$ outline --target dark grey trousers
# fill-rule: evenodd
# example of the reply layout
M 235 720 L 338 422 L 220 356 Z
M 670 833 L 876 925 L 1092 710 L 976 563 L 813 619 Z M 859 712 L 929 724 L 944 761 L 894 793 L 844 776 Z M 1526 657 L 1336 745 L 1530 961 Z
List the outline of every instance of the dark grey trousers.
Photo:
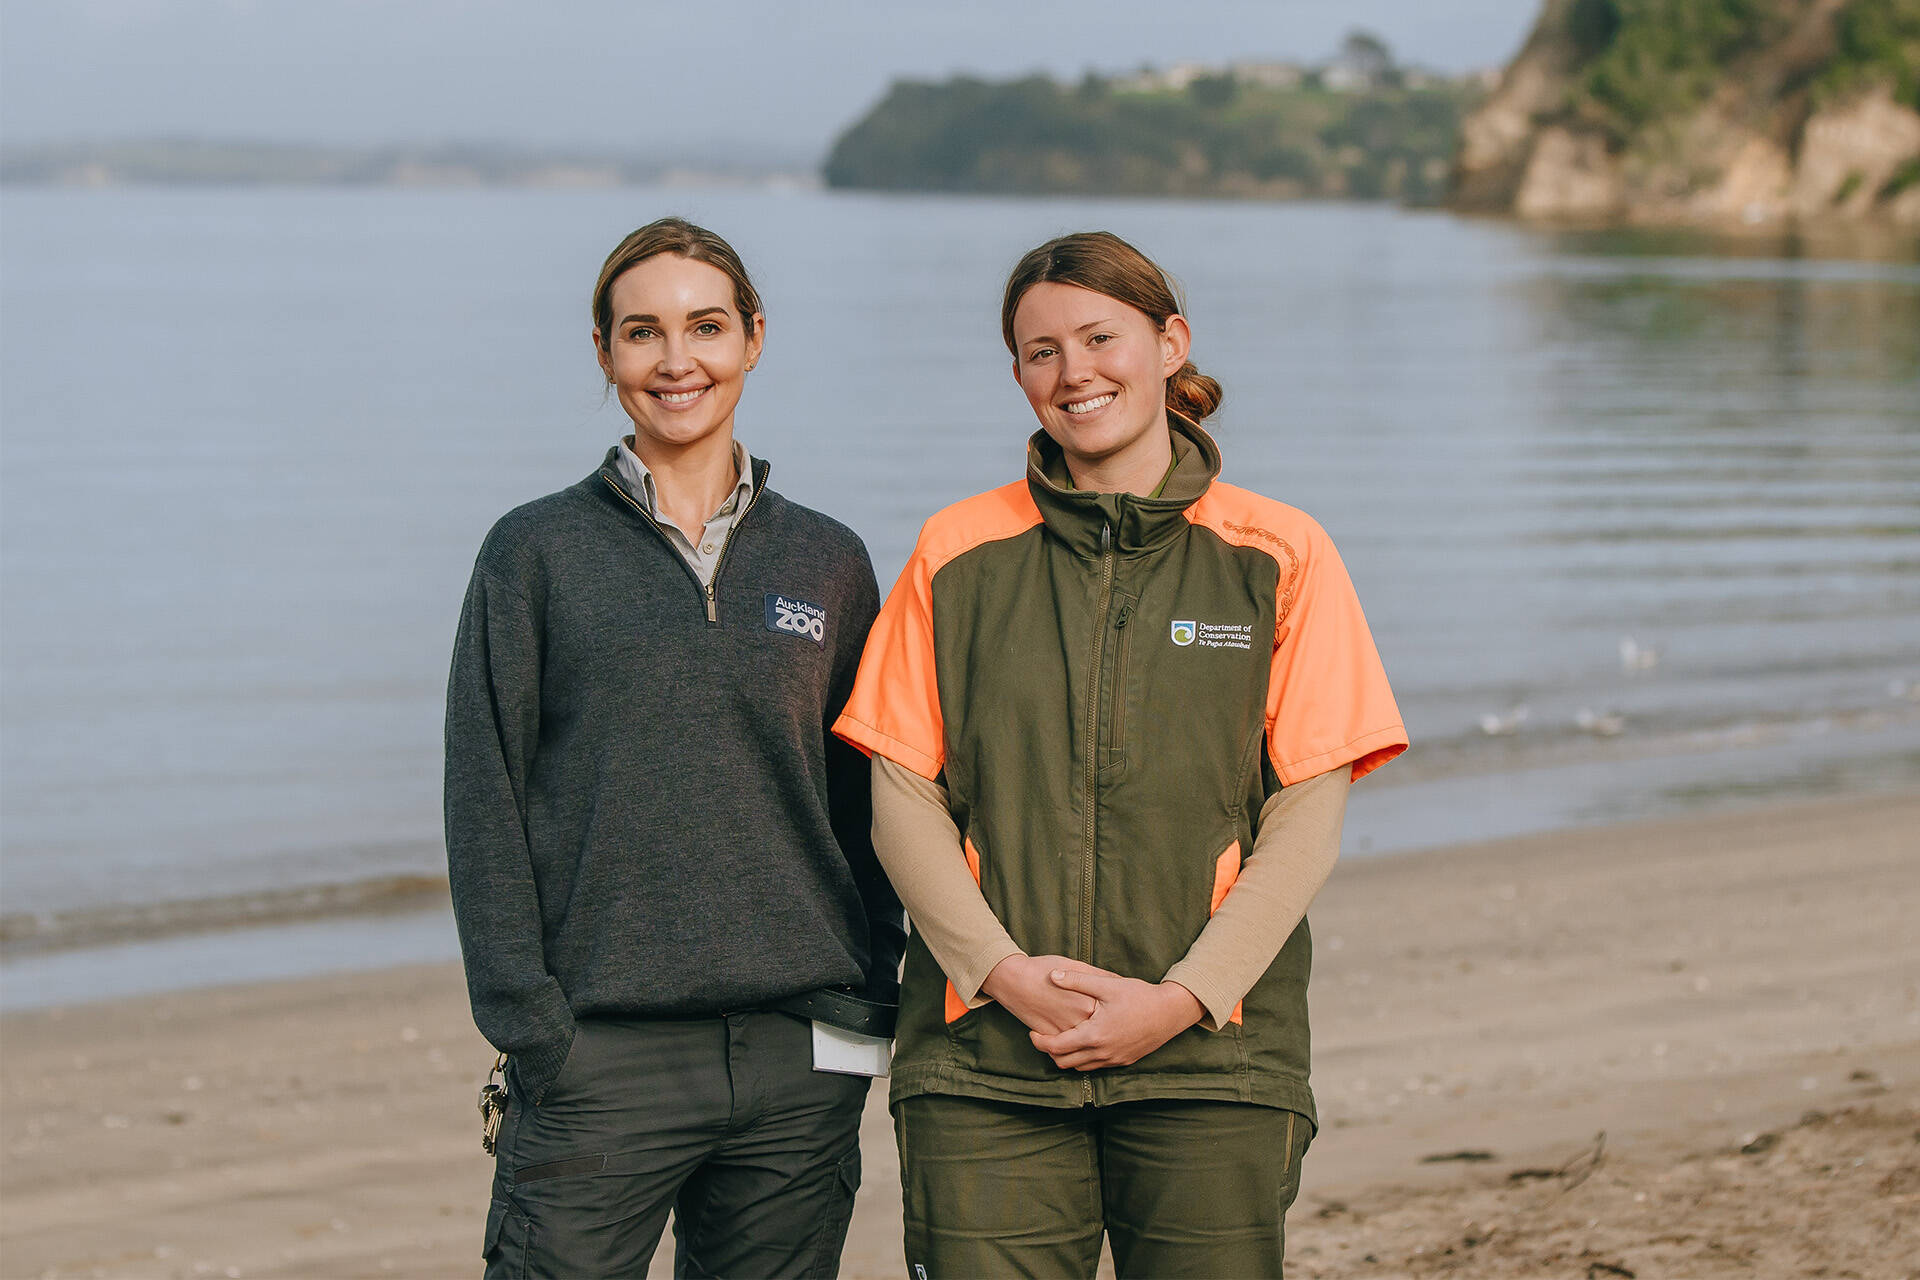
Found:
M 675 1221 L 675 1274 L 682 1277 L 830 1277 L 836 1274 L 860 1176 L 858 1133 L 868 1078 L 812 1071 L 810 1025 L 787 1014 L 756 1012 L 682 1021 L 595 1019 L 581 1021 L 565 1064 L 537 1107 L 511 1095 L 501 1129 L 485 1241 L 488 1280 L 529 1277 L 643 1277 L 672 1208 Z

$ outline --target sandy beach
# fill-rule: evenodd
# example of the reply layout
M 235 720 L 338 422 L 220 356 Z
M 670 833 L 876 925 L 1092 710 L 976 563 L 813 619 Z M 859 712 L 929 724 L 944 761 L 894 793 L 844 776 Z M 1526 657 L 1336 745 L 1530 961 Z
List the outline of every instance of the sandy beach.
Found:
M 1345 860 L 1315 908 L 1315 1082 L 1323 1118 L 1289 1228 L 1291 1277 L 1906 1277 L 1920 1274 L 1920 792 L 1537 836 L 1410 856 Z M 0 1267 L 4 1276 L 476 1276 L 490 1162 L 479 1150 L 474 1095 L 493 1056 L 471 1026 L 458 967 L 439 965 L 16 1014 L 0 1019 Z M 880 1090 L 868 1111 L 866 1175 L 842 1272 L 851 1278 L 900 1275 L 896 1165 Z

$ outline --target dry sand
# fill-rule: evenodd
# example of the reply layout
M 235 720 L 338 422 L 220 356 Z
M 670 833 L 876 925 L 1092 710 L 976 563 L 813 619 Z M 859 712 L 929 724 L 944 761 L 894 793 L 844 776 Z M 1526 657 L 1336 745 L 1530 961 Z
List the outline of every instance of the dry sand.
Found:
M 1409 857 L 1348 860 L 1316 905 L 1315 1074 L 1323 1121 L 1289 1227 L 1292 1277 L 1920 1277 L 1920 793 L 1541 836 Z M 434 966 L 10 1015 L 0 1023 L 0 1274 L 10 1276 L 475 1276 L 490 1162 L 479 1150 L 473 1097 L 492 1055 L 470 1026 L 457 968 Z M 868 1115 L 866 1174 L 843 1274 L 900 1275 L 896 1166 L 878 1089 Z

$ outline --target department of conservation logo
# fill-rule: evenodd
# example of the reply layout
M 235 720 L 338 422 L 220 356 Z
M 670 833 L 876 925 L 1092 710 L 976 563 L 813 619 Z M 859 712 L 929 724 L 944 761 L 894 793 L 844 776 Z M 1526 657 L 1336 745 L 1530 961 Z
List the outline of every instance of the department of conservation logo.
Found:
M 1226 649 L 1249 650 L 1253 648 L 1253 624 L 1227 624 L 1188 620 L 1174 620 L 1171 624 L 1170 637 L 1173 644 L 1179 647 L 1197 646 L 1204 649 Z
M 805 637 L 820 645 L 824 644 L 826 612 L 821 606 L 777 593 L 766 593 L 765 598 L 765 625 L 768 630 Z

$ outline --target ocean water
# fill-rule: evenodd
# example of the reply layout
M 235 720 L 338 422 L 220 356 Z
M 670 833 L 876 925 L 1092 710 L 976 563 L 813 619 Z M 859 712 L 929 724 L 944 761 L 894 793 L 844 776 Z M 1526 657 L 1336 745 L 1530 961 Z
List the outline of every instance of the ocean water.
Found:
M 1756 255 L 1685 237 L 1568 235 L 1372 206 L 949 199 L 762 190 L 448 191 L 11 191 L 0 192 L 0 911 L 14 940 L 116 907 L 186 899 L 240 902 L 310 886 L 432 874 L 438 869 L 441 696 L 457 608 L 479 539 L 506 508 L 580 478 L 624 429 L 590 354 L 587 296 L 601 257 L 631 227 L 670 211 L 708 222 L 741 248 L 768 303 L 768 347 L 739 411 L 739 435 L 773 466 L 773 485 L 861 532 L 887 585 L 933 509 L 1019 475 L 1030 418 L 998 338 L 998 289 L 1021 251 L 1064 229 L 1111 227 L 1158 257 L 1185 285 L 1198 362 L 1228 388 L 1216 429 L 1230 479 L 1308 510 L 1336 539 L 1359 588 L 1416 747 L 1355 791 L 1347 848 L 1360 853 L 1785 797 L 1913 786 L 1920 778 L 1920 245 L 1877 261 Z

